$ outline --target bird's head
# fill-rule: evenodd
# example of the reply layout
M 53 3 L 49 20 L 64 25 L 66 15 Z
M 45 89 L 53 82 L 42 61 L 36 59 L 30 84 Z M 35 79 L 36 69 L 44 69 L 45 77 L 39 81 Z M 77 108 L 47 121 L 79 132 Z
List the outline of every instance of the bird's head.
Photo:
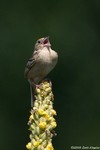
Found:
M 48 51 L 51 46 L 49 39 L 49 37 L 46 37 L 38 39 L 35 45 L 35 50 L 43 49 L 45 47 L 49 48 L 48 49 Z

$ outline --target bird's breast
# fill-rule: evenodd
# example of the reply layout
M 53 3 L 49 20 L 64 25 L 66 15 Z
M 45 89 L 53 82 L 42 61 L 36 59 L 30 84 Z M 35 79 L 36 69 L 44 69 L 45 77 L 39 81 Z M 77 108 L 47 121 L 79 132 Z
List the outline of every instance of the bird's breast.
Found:
M 57 53 L 54 51 L 50 49 L 49 51 L 47 48 L 45 48 L 42 50 L 41 51 L 39 55 L 39 61 L 40 59 L 42 63 L 50 64 L 55 61 L 57 60 Z

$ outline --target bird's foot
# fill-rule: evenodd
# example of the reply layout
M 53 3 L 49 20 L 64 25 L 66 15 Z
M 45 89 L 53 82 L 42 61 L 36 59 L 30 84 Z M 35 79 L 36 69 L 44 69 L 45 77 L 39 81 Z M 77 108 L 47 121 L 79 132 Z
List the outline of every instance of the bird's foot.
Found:
M 40 84 L 36 84 L 33 82 L 32 81 L 32 86 L 35 88 L 39 88 L 40 86 Z

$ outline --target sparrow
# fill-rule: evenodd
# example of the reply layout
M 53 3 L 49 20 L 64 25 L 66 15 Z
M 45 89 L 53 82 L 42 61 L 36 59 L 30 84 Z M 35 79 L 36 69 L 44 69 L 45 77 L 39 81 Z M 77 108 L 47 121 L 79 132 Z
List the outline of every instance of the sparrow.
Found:
M 28 80 L 30 84 L 31 96 L 31 106 L 32 108 L 34 104 L 33 103 L 34 99 L 33 101 L 33 89 L 34 85 L 39 85 L 39 84 L 47 75 L 55 66 L 57 64 L 58 56 L 57 52 L 55 52 L 55 51 L 51 49 L 51 45 L 49 39 L 49 37 L 45 37 L 38 39 L 36 42 L 32 56 L 28 61 L 25 68 L 24 74 L 25 76 Z

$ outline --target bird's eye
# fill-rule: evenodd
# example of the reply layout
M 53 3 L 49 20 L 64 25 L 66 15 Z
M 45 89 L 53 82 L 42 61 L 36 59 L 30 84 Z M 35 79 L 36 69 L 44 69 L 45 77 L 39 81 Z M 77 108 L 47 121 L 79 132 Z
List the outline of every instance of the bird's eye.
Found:
M 37 42 L 40 43 L 41 43 L 39 39 Z

